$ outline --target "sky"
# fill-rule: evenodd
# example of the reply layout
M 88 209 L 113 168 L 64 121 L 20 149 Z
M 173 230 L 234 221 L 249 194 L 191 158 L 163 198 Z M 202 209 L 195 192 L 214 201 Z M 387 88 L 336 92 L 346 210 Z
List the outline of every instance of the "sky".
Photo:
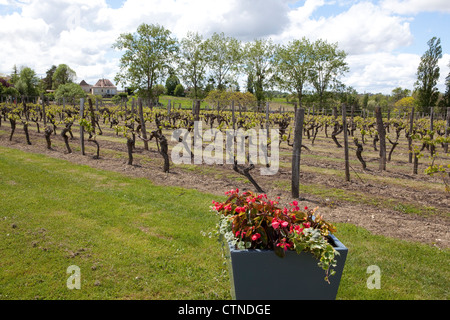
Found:
M 112 45 L 121 33 L 135 32 L 140 23 L 159 24 L 170 30 L 179 40 L 185 37 L 188 31 L 198 32 L 207 38 L 215 32 L 223 32 L 244 42 L 265 38 L 280 44 L 307 36 L 311 41 L 322 39 L 332 43 L 338 43 L 338 47 L 346 52 L 349 72 L 340 80 L 360 93 L 380 93 L 389 94 L 397 87 L 413 90 L 420 58 L 428 48 L 427 42 L 433 37 L 440 37 L 443 55 L 439 62 L 440 76 L 438 90 L 445 92 L 445 77 L 450 73 L 450 0 L 305 0 L 301 1 L 279 0 L 225 0 L 221 1 L 199 0 L 0 0 L 0 73 L 10 74 L 14 65 L 32 67 L 41 78 L 51 66 L 65 63 L 76 71 L 78 83 L 84 80 L 92 85 L 103 77 L 113 81 L 118 69 L 121 52 L 112 49 Z

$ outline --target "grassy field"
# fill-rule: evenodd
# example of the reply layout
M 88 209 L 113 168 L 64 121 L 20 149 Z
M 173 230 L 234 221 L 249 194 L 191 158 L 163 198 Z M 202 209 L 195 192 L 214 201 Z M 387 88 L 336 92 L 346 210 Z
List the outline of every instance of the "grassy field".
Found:
M 99 170 L 38 154 L 33 154 L 0 146 L 0 300 L 17 299 L 148 299 L 156 300 L 189 299 L 201 300 L 230 299 L 230 285 L 219 242 L 202 234 L 214 230 L 216 216 L 208 210 L 212 200 L 218 200 L 217 196 L 183 188 L 156 186 L 146 179 L 129 177 L 109 171 Z M 337 237 L 350 249 L 337 299 L 410 299 L 445 300 L 450 297 L 448 290 L 450 286 L 449 251 L 426 245 L 374 235 L 362 228 L 349 224 L 339 223 Z M 81 290 L 67 289 L 67 267 L 77 265 L 81 272 Z M 366 268 L 376 264 L 381 270 L 381 289 L 368 289 L 366 284 L 369 275 Z

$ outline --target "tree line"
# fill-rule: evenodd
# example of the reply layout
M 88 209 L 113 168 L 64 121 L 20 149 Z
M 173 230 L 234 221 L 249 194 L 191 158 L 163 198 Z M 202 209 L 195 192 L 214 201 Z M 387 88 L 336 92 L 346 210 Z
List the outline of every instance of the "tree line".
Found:
M 325 104 L 328 92 L 339 90 L 346 86 L 339 80 L 348 70 L 345 51 L 339 49 L 337 44 L 319 40 L 312 42 L 306 38 L 291 41 L 284 45 L 274 44 L 271 39 L 256 39 L 251 42 L 243 43 L 235 38 L 227 36 L 223 33 L 214 33 L 210 38 L 205 38 L 199 33 L 189 32 L 182 40 L 177 40 L 168 29 L 156 24 L 143 24 L 139 26 L 136 32 L 121 34 L 113 45 L 115 49 L 123 51 L 115 81 L 137 93 L 141 97 L 150 101 L 154 99 L 157 86 L 165 81 L 168 93 L 176 94 L 183 82 L 191 99 L 204 99 L 211 90 L 229 90 L 240 91 L 238 79 L 246 76 L 247 84 L 244 90 L 253 94 L 260 105 L 268 99 L 270 90 L 276 88 L 294 93 L 298 105 L 302 106 L 304 92 L 308 86 L 314 89 L 318 98 L 319 106 Z
M 434 37 L 428 42 L 429 48 L 422 57 L 417 72 L 417 79 L 413 91 L 401 88 L 394 88 L 391 96 L 381 95 L 358 94 L 354 88 L 344 85 L 341 79 L 350 70 L 346 61 L 347 53 L 339 49 L 337 43 L 329 43 L 324 40 L 294 39 L 285 44 L 276 44 L 270 39 L 256 39 L 250 42 L 244 43 L 223 33 L 215 33 L 207 39 L 198 33 L 190 32 L 180 40 L 176 39 L 169 30 L 160 25 L 143 23 L 137 28 L 136 32 L 121 34 L 112 47 L 123 52 L 115 80 L 131 90 L 137 92 L 139 96 L 150 101 L 154 98 L 164 82 L 168 94 L 178 96 L 186 93 L 191 99 L 205 99 L 212 90 L 227 90 L 248 92 L 254 95 L 259 105 L 271 98 L 273 92 L 287 92 L 286 101 L 297 103 L 300 107 L 304 105 L 321 108 L 331 103 L 344 103 L 367 109 L 377 106 L 405 111 L 414 105 L 417 111 L 428 113 L 433 106 L 444 110 L 450 106 L 450 74 L 446 80 L 446 93 L 440 93 L 436 86 L 440 75 L 438 62 L 442 57 L 442 49 L 439 38 Z M 246 79 L 246 88 L 240 89 L 238 79 Z

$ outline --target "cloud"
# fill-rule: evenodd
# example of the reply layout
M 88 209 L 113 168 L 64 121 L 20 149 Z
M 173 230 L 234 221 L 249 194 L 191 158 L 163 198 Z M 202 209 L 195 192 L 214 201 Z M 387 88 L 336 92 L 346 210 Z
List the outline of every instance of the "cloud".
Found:
M 377 6 L 368 2 L 361 2 L 352 6 L 346 11 L 334 16 L 328 18 L 322 17 L 315 19 L 311 18 L 314 11 L 324 4 L 324 1 L 316 0 L 307 0 L 304 6 L 292 11 L 289 15 L 291 24 L 280 36 L 280 41 L 286 41 L 287 39 L 300 38 L 304 36 L 315 39 L 324 39 L 330 42 L 338 42 L 340 48 L 345 50 L 348 54 L 355 54 L 368 53 L 380 51 L 390 51 L 403 46 L 407 46 L 411 44 L 413 40 L 408 20 L 404 18 L 390 15 L 389 13 Z
M 420 56 L 397 53 L 414 42 L 410 24 L 414 23 L 413 15 L 422 11 L 450 12 L 450 2 L 446 0 L 421 1 L 417 0 L 345 1 L 319 0 L 292 1 L 288 0 L 235 0 L 221 1 L 199 0 L 126 0 L 120 8 L 113 9 L 103 0 L 48 0 L 44 1 L 30 0 L 0 0 L 1 12 L 0 17 L 2 46 L 0 61 L 0 72 L 10 73 L 14 63 L 18 66 L 25 65 L 34 69 L 42 76 L 53 64 L 66 63 L 77 72 L 78 80 L 93 82 L 102 77 L 113 79 L 117 71 L 120 53 L 110 48 L 121 33 L 134 32 L 140 23 L 159 24 L 172 31 L 179 40 L 189 31 L 196 31 L 206 37 L 215 32 L 222 32 L 246 42 L 258 38 L 272 38 L 275 42 L 280 43 L 305 36 L 313 40 L 321 38 L 331 42 L 338 42 L 340 49 L 347 51 L 350 73 L 343 79 L 359 91 L 389 91 L 398 86 L 412 88 Z M 441 77 L 445 78 L 448 73 L 447 60 L 441 69 Z
M 396 14 L 416 14 L 422 12 L 433 12 L 450 13 L 450 2 L 447 0 L 429 0 L 425 1 L 421 0 L 383 0 L 380 5 L 382 9 L 388 10 Z
M 361 93 L 368 92 L 390 94 L 392 90 L 397 87 L 407 88 L 412 90 L 415 82 L 417 68 L 420 62 L 420 56 L 415 54 L 400 54 L 396 55 L 388 52 L 372 53 L 348 56 L 347 59 L 351 72 L 344 80 L 347 86 L 351 86 Z

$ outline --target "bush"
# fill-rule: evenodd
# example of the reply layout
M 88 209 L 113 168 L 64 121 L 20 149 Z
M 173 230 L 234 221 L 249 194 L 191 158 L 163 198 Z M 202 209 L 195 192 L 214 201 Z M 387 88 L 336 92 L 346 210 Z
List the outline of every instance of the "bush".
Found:
M 174 94 L 175 96 L 180 97 L 184 97 L 185 95 L 185 90 L 183 86 L 184 85 L 179 84 L 175 87 Z

